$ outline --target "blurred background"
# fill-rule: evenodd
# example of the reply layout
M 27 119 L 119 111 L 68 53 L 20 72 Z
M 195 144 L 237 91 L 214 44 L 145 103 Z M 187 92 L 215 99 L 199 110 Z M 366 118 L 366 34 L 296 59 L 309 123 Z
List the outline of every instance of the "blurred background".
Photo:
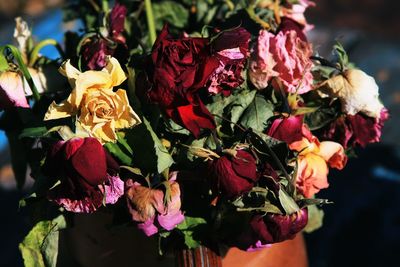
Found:
M 316 7 L 309 9 L 306 14 L 309 22 L 316 26 L 308 35 L 316 50 L 324 57 L 329 57 L 332 45 L 336 39 L 343 43 L 353 62 L 367 73 L 375 77 L 380 88 L 381 98 L 391 114 L 391 119 L 385 124 L 381 144 L 370 145 L 367 149 L 357 151 L 358 157 L 350 160 L 345 169 L 340 172 L 332 171 L 329 177 L 330 188 L 321 192 L 318 197 L 330 199 L 335 204 L 324 206 L 325 216 L 323 228 L 306 236 L 310 267 L 363 266 L 400 266 L 397 255 L 400 251 L 400 119 L 396 116 L 400 110 L 400 15 L 400 1 L 384 0 L 319 0 Z M 22 260 L 18 250 L 18 244 L 28 232 L 29 221 L 23 211 L 18 211 L 18 202 L 30 185 L 28 181 L 24 192 L 17 191 L 9 161 L 9 153 L 4 133 L 0 131 L 0 209 L 2 213 L 0 223 L 0 266 L 22 266 Z M 11 41 L 13 32 L 15 16 L 23 16 L 33 28 L 33 32 L 37 39 L 53 38 L 61 42 L 65 29 L 75 25 L 63 25 L 61 7 L 64 0 L 0 0 L 0 46 Z M 52 49 L 43 51 L 50 57 L 58 55 Z

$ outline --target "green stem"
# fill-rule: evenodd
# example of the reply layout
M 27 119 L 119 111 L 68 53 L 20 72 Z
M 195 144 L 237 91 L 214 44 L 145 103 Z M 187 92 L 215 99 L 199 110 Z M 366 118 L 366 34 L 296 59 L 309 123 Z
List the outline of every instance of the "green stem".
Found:
M 64 58 L 64 53 L 61 47 L 56 40 L 52 39 L 46 39 L 37 44 L 32 51 L 29 58 L 28 65 L 33 67 L 37 60 L 41 49 L 46 46 L 54 46 L 57 50 L 62 58 Z
M 156 39 L 156 33 L 154 17 L 153 13 L 151 0 L 145 0 L 145 6 L 147 21 L 149 32 L 150 41 L 151 45 L 153 45 Z
M 108 0 L 103 0 L 102 3 L 102 8 L 104 13 L 107 13 L 109 11 L 109 7 Z
M 7 49 L 9 49 L 17 63 L 23 75 L 26 79 L 31 89 L 33 97 L 36 101 L 40 101 L 40 95 L 29 72 L 25 63 L 24 63 L 18 48 L 12 45 L 6 45 L 0 49 L 2 54 Z

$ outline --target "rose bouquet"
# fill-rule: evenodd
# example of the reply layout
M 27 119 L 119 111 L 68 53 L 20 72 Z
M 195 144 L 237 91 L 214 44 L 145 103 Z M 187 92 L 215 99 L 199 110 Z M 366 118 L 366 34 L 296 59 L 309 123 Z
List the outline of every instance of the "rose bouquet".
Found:
M 116 1 L 112 3 L 104 1 L 71 1 L 65 8 L 65 20 L 81 19 L 81 32 L 66 32 L 64 46 L 50 39 L 35 43 L 26 22 L 18 17 L 14 36 L 18 44 L 1 47 L 0 64 L 0 107 L 3 111 L 0 126 L 8 134 L 13 167 L 19 187 L 23 186 L 27 169 L 35 182 L 29 195 L 21 201 L 21 206 L 31 207 L 35 224 L 20 246 L 26 266 L 56 266 L 58 237 L 61 230 L 69 226 L 69 218 L 76 213 L 92 213 L 105 208 L 123 218 L 118 224 L 134 224 L 148 236 L 159 235 L 159 252 L 171 249 L 194 249 L 200 246 L 209 247 L 219 253 L 218 247 L 237 247 L 243 250 L 257 250 L 294 237 L 300 231 L 312 231 L 321 226 L 323 213 L 319 207 L 330 201 L 318 198 L 317 193 L 328 186 L 329 168 L 343 169 L 356 147 L 379 141 L 382 127 L 389 115 L 379 99 L 378 87 L 373 79 L 350 62 L 344 49 L 339 43 L 334 46 L 334 58 L 320 58 L 305 35 L 311 27 L 304 18 L 304 11 L 315 3 L 307 0 L 213 1 Z M 53 44 L 61 54 L 58 60 L 51 60 L 40 54 L 41 48 Z

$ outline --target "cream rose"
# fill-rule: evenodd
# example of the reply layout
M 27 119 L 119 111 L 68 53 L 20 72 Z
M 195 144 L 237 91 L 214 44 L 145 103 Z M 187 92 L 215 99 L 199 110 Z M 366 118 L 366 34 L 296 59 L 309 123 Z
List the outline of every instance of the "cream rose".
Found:
M 59 104 L 53 102 L 45 115 L 45 120 L 58 119 L 73 116 L 77 116 L 77 123 L 92 136 L 96 138 L 102 143 L 111 142 L 115 142 L 117 138 L 116 134 L 116 130 L 135 126 L 141 122 L 137 115 L 129 104 L 128 98 L 125 90 L 121 89 L 114 92 L 113 87 L 120 85 L 126 78 L 125 74 L 117 60 L 114 58 L 109 58 L 106 67 L 100 71 L 87 71 L 82 73 L 72 66 L 68 60 L 61 68 L 60 72 L 67 77 L 73 89 L 70 95 L 66 100 Z
M 333 97 L 338 97 L 342 104 L 342 111 L 347 114 L 354 115 L 360 112 L 370 117 L 379 118 L 381 112 L 384 107 L 379 98 L 379 89 L 373 77 L 358 69 L 348 69 L 341 74 L 333 77 L 322 83 L 318 88 L 321 92 Z

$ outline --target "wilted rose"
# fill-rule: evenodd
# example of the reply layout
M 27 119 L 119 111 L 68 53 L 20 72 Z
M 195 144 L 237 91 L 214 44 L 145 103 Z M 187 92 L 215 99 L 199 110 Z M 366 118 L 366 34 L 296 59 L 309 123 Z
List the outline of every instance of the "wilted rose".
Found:
M 282 118 L 278 118 L 273 121 L 270 127 L 267 132 L 268 135 L 278 140 L 283 141 L 289 144 L 296 141 L 300 141 L 303 137 L 302 126 L 303 128 L 303 116 L 299 115 L 297 116 L 291 116 Z
M 294 21 L 303 27 L 305 32 L 310 31 L 313 27 L 313 25 L 308 24 L 304 15 L 305 11 L 309 7 L 315 6 L 315 3 L 311 1 L 307 0 L 300 0 L 295 4 L 288 4 L 284 7 L 282 9 L 282 16 L 290 19 Z
M 43 168 L 44 173 L 55 180 L 60 178 L 60 184 L 49 191 L 49 198 L 69 211 L 89 213 L 94 211 L 102 205 L 104 197 L 106 204 L 114 204 L 124 192 L 123 183 L 117 175 L 119 168 L 118 164 L 114 160 L 105 150 L 99 142 L 94 138 L 74 138 L 67 141 L 60 141 L 51 146 L 47 155 Z
M 364 148 L 367 144 L 372 143 L 379 142 L 384 124 L 389 117 L 387 109 L 383 108 L 381 112 L 380 117 L 376 118 L 372 118 L 358 112 L 356 115 L 344 115 L 338 118 L 329 125 L 322 133 L 322 138 L 326 140 L 331 140 L 340 143 L 344 148 L 353 147 L 359 145 Z
M 105 67 L 107 63 L 107 56 L 116 56 L 118 50 L 122 51 L 127 56 L 128 54 L 125 37 L 123 36 L 124 26 L 126 16 L 127 12 L 127 8 L 123 5 L 118 2 L 117 1 L 107 18 L 107 27 L 102 30 L 106 31 L 93 37 L 86 39 L 82 47 L 82 52 L 83 58 L 90 70 L 99 70 Z M 117 58 L 121 60 L 125 60 L 127 58 L 121 57 Z
M 306 208 L 303 208 L 294 213 L 286 215 L 268 213 L 264 215 L 254 215 L 250 220 L 249 224 L 237 239 L 237 246 L 240 248 L 252 251 L 264 247 L 269 244 L 281 242 L 289 239 L 293 239 L 297 233 L 301 231 L 307 224 L 308 220 L 308 213 Z
M 212 55 L 216 57 L 219 61 L 219 66 L 212 74 L 209 79 L 208 91 L 213 94 L 217 94 L 221 92 L 225 95 L 229 95 L 232 88 L 235 88 L 242 84 L 244 80 L 242 76 L 242 72 L 245 66 L 249 51 L 248 47 L 250 39 L 250 33 L 243 28 L 237 28 L 232 30 L 228 30 L 221 33 L 211 44 Z
M 362 71 L 357 69 L 348 69 L 342 73 L 327 80 L 320 85 L 318 89 L 332 97 L 338 97 L 342 105 L 342 111 L 346 114 L 351 115 L 355 115 L 358 113 L 362 113 L 373 118 L 379 118 L 384 107 L 379 99 L 379 89 L 373 77 L 368 75 Z
M 309 57 L 312 55 L 312 48 L 310 44 L 300 39 L 297 35 L 296 31 L 282 31 L 275 35 L 265 30 L 261 30 L 258 37 L 255 50 L 250 60 L 249 75 L 251 82 L 260 90 L 266 88 L 268 84 L 272 81 L 275 88 L 282 87 L 286 92 L 302 94 L 312 90 L 313 77 L 311 72 L 311 68 L 313 64 Z
M 45 115 L 45 120 L 57 119 L 76 115 L 79 123 L 91 136 L 96 137 L 101 143 L 111 142 L 115 142 L 117 138 L 115 130 L 132 127 L 140 123 L 140 119 L 129 104 L 127 94 L 125 90 L 119 88 L 115 93 L 112 88 L 119 85 L 127 78 L 116 59 L 110 58 L 106 67 L 101 71 L 88 71 L 81 73 L 71 65 L 69 61 L 65 63 L 61 71 L 69 80 L 73 89 L 68 99 L 59 104 L 53 102 Z
M 177 123 L 185 127 L 197 137 L 200 133 L 201 129 L 215 129 L 215 123 L 213 117 L 202 102 L 198 94 L 199 89 L 203 88 L 211 75 L 219 66 L 219 60 L 215 57 L 210 57 L 208 46 L 209 42 L 208 38 L 195 38 L 185 37 L 177 39 L 173 38 L 169 33 L 167 27 L 165 26 L 154 44 L 151 56 L 152 67 L 148 74 L 150 84 L 148 94 L 150 101 L 159 105 L 165 112 L 167 116 L 171 118 Z
M 256 160 L 251 153 L 245 150 L 238 150 L 232 155 L 224 155 L 219 158 L 209 162 L 209 175 L 212 183 L 217 191 L 221 193 L 221 195 L 227 198 L 233 198 L 251 190 L 251 189 L 257 181 L 259 177 L 257 170 Z
M 148 237 L 158 232 L 158 228 L 161 227 L 169 231 L 174 228 L 184 220 L 184 216 L 181 210 L 180 188 L 178 183 L 176 181 L 177 171 L 170 174 L 169 182 L 171 199 L 167 200 L 167 205 L 164 204 L 164 192 L 159 189 L 155 189 L 144 186 L 130 179 L 126 181 L 126 192 L 128 207 L 132 216 L 132 220 L 139 223 L 138 226 Z

